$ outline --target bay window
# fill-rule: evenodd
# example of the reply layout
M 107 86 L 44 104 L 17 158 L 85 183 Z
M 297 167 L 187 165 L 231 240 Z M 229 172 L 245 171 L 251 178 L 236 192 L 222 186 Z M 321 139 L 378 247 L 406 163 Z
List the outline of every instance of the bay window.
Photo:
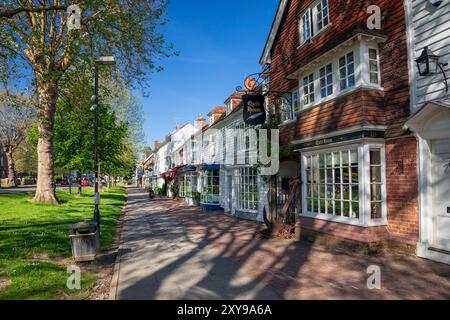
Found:
M 301 86 L 300 109 L 302 110 L 347 93 L 362 87 L 377 90 L 382 90 L 381 84 L 380 65 L 380 55 L 375 42 L 364 41 L 356 42 L 356 40 L 350 48 L 335 54 L 331 59 L 327 57 L 319 58 L 317 64 L 321 63 L 318 68 L 309 68 L 300 73 L 298 79 Z M 297 113 L 294 108 L 294 115 Z
M 259 199 L 257 177 L 257 169 L 254 167 L 248 167 L 244 168 L 240 168 L 235 170 L 235 179 L 236 201 L 237 211 L 256 212 L 258 209 L 258 203 Z
M 303 215 L 320 218 L 327 220 L 336 220 L 340 222 L 367 226 L 386 223 L 385 196 L 385 183 L 384 146 L 375 144 L 373 145 L 361 145 L 324 150 L 303 154 Z
M 202 172 L 201 177 L 201 184 L 202 188 L 201 197 L 201 204 L 220 204 L 220 183 L 219 170 L 208 170 Z

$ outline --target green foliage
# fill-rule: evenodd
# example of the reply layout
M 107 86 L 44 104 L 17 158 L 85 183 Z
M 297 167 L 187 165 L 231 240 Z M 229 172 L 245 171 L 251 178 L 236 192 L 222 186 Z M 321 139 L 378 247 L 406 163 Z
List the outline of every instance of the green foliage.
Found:
M 91 108 L 92 104 L 90 92 L 85 89 L 91 87 L 91 82 L 88 76 L 72 72 L 72 81 L 64 83 L 63 92 L 58 102 L 55 120 L 54 138 L 55 150 L 55 165 L 68 170 L 76 170 L 80 172 L 90 172 L 94 171 L 93 146 L 93 134 L 94 114 Z M 116 176 L 130 177 L 135 169 L 136 157 L 131 147 L 132 141 L 127 123 L 118 119 L 115 111 L 107 104 L 99 104 L 98 150 L 101 173 Z
M 170 188 L 170 190 L 172 194 L 172 196 L 174 199 L 178 197 L 179 193 L 179 185 L 177 183 L 173 183 Z
M 32 195 L 26 194 L 18 194 L 4 195 L 0 197 L 0 277 L 5 277 L 11 279 L 12 283 L 0 292 L 0 299 L 54 299 L 71 298 L 82 299 L 88 296 L 96 278 L 94 274 L 87 272 L 82 272 L 82 292 L 69 291 L 66 287 L 67 274 L 65 266 L 58 261 L 71 257 L 71 249 L 68 237 L 69 225 L 82 221 L 92 220 L 93 204 L 93 191 L 88 189 L 83 196 L 71 195 L 66 191 L 57 191 L 57 195 L 62 204 L 58 206 L 43 204 L 35 204 L 30 201 Z M 101 238 L 102 248 L 107 249 L 111 246 L 119 217 L 125 202 L 125 189 L 121 187 L 116 187 L 103 194 L 100 207 L 102 228 Z M 34 258 L 40 255 L 49 256 L 49 261 L 38 261 Z
M 196 192 L 198 191 L 192 193 L 192 198 L 194 201 L 198 203 L 199 201 L 200 203 L 201 196 L 200 192 Z

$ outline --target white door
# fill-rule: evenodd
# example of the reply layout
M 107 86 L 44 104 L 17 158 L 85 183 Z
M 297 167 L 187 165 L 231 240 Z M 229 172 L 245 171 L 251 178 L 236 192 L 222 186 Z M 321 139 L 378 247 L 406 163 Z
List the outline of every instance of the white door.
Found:
M 450 140 L 438 140 L 433 142 L 432 147 L 432 160 L 433 180 L 431 185 L 433 200 L 433 246 L 450 252 Z

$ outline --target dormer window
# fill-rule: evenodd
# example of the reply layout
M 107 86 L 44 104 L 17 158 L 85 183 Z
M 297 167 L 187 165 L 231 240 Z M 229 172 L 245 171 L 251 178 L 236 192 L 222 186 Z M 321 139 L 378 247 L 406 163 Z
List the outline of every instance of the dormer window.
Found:
M 226 104 L 226 106 L 227 114 L 231 113 L 232 109 L 232 104 L 230 99 Z

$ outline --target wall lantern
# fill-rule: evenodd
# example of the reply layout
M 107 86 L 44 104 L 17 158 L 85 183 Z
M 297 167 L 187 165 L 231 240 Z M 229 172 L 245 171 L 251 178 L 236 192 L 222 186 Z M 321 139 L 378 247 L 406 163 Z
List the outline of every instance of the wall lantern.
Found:
M 443 0 L 429 0 L 431 4 L 435 7 L 438 7 L 442 4 Z
M 431 52 L 428 47 L 425 47 L 420 57 L 416 61 L 418 68 L 420 76 L 427 76 L 432 75 L 438 73 L 438 68 L 440 69 L 444 76 L 446 87 L 446 92 L 448 92 L 448 86 L 447 79 L 444 69 L 443 71 L 443 66 L 447 66 L 449 63 L 440 63 L 439 60 L 440 57 L 436 55 Z

